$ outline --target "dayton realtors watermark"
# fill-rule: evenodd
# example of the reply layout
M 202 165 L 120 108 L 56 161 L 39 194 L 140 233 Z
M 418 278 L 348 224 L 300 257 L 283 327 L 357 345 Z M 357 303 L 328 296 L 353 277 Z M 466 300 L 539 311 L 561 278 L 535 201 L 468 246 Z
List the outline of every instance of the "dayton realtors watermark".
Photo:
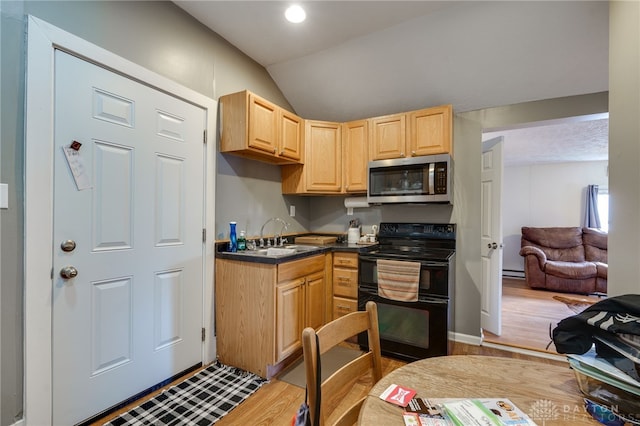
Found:
M 578 424 L 588 419 L 594 419 L 604 424 L 624 424 L 623 421 L 628 420 L 637 422 L 640 421 L 640 414 L 622 414 L 623 420 L 614 413 L 619 413 L 618 406 L 597 405 L 598 409 L 593 414 L 587 408 L 587 404 L 583 405 L 576 404 L 572 405 L 558 405 L 548 400 L 538 400 L 532 404 L 528 412 L 529 417 L 536 422 L 544 425 L 548 422 L 556 424 L 562 424 L 562 422 L 575 422 Z

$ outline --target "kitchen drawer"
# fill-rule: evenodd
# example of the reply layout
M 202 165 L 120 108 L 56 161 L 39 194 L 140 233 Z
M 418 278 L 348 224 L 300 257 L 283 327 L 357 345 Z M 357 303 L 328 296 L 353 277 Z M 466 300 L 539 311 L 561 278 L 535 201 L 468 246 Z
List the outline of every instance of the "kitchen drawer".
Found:
M 349 313 L 357 311 L 357 300 L 348 299 L 340 297 L 333 297 L 333 318 L 334 320 Z
M 333 259 L 333 267 L 339 267 L 358 268 L 358 253 L 346 252 L 335 252 Z
M 333 272 L 333 292 L 334 296 L 340 296 L 353 298 L 357 298 L 358 280 L 358 271 L 353 269 L 337 268 L 334 267 Z
M 325 255 L 315 255 L 313 256 L 290 261 L 279 264 L 277 269 L 278 273 L 277 281 L 282 282 L 295 279 L 309 274 L 315 272 L 324 270 L 325 266 Z

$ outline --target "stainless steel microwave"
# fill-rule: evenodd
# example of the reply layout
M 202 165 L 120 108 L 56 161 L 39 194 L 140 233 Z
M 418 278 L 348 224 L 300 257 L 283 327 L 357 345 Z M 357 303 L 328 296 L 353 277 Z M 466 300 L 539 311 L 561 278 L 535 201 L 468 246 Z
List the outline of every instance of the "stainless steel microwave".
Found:
M 368 184 L 367 201 L 374 204 L 387 203 L 452 203 L 452 160 L 450 154 L 441 154 L 406 158 L 370 161 L 368 165 Z

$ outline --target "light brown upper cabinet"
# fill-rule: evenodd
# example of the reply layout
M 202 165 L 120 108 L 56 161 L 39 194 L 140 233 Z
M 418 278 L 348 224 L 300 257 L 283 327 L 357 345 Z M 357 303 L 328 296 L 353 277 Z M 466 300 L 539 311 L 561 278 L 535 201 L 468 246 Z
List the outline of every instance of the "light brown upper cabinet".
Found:
M 280 151 L 279 156 L 293 160 L 302 164 L 304 120 L 296 115 L 284 109 L 280 109 L 280 127 L 281 131 L 280 144 Z
M 371 128 L 370 147 L 370 160 L 376 160 L 398 158 L 448 153 L 452 155 L 452 105 L 444 105 L 403 113 L 371 118 L 370 123 Z
M 372 118 L 370 119 L 371 127 L 371 137 L 370 144 L 371 160 L 377 160 L 406 157 L 406 145 L 407 135 L 406 128 L 407 114 L 401 113 Z
M 303 156 L 303 144 L 302 139 L 304 120 L 296 115 L 248 91 L 243 91 L 220 97 L 222 130 L 220 146 L 220 151 L 275 164 L 291 164 L 302 163 Z
M 311 120 L 305 120 L 304 144 L 305 158 L 304 166 L 300 165 L 288 165 L 281 168 L 283 194 L 323 194 L 342 193 L 342 156 L 341 123 Z
M 367 192 L 367 174 L 368 152 L 369 140 L 368 142 L 369 125 L 367 120 L 358 120 L 342 124 L 342 133 L 343 155 L 344 160 L 343 169 L 343 182 L 344 192 L 349 193 Z

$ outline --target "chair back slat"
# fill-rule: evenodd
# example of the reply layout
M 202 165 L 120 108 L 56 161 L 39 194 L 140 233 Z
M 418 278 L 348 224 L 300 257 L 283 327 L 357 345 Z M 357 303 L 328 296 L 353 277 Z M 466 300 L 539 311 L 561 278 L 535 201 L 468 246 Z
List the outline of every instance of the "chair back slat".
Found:
M 357 419 L 359 411 L 364 399 L 361 399 L 341 413 L 333 413 L 343 393 L 347 393 L 357 380 L 370 373 L 374 383 L 381 380 L 382 374 L 377 309 L 376 303 L 369 301 L 366 306 L 366 311 L 353 312 L 330 322 L 317 330 L 309 327 L 304 329 L 302 336 L 306 378 L 311 418 L 315 419 L 319 415 L 319 424 L 324 426 L 326 419 L 330 417 L 339 419 L 334 425 L 353 425 Z M 320 378 L 316 377 L 318 358 L 318 352 L 322 354 L 349 338 L 357 335 L 362 332 L 368 332 L 369 350 L 340 368 L 333 374 L 321 383 L 321 402 L 320 413 L 316 412 L 315 405 L 318 395 L 317 386 Z M 316 333 L 319 341 L 319 350 L 317 352 Z
M 333 426 L 351 426 L 357 423 L 358 418 L 360 410 L 366 398 L 367 397 L 363 397 L 354 404 L 339 417 L 336 421 Z

